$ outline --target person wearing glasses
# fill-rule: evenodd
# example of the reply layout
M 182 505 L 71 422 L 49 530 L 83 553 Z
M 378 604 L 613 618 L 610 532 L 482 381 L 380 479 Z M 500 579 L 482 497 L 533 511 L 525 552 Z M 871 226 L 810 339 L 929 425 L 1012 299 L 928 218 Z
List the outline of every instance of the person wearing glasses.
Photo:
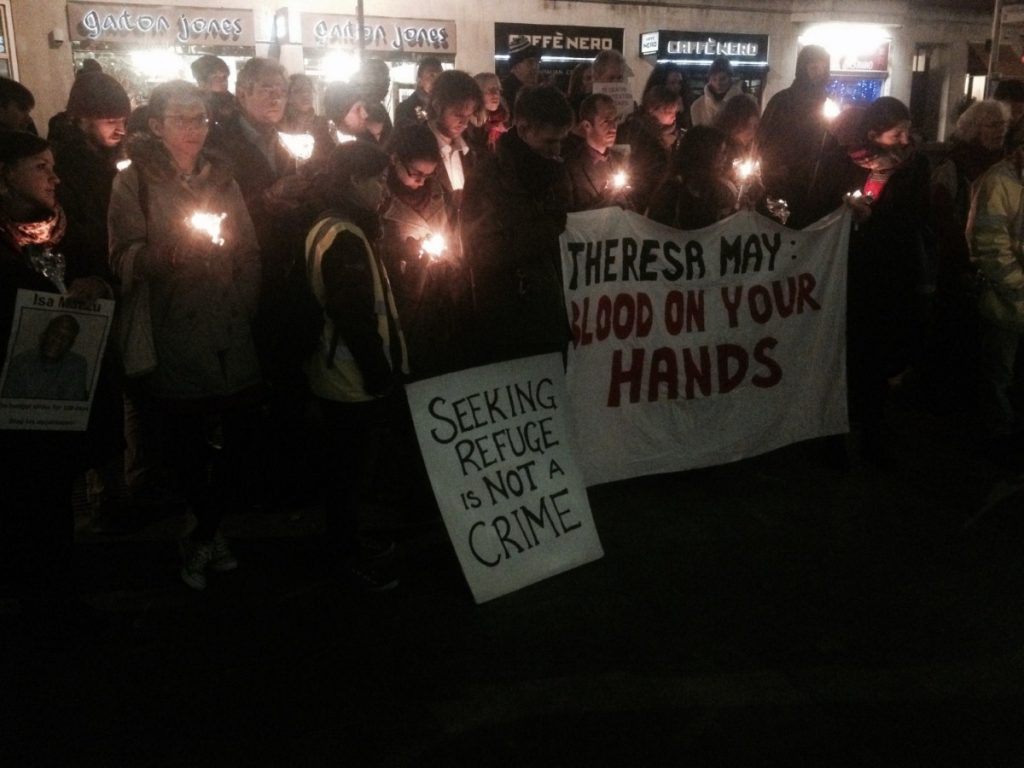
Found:
M 175 474 L 198 524 L 182 545 L 181 579 L 194 590 L 206 588 L 208 571 L 230 571 L 239 564 L 219 531 L 220 519 L 237 501 L 245 475 L 242 448 L 251 444 L 255 408 L 262 398 L 262 379 L 251 328 L 260 288 L 260 262 L 256 234 L 239 187 L 226 164 L 211 157 L 203 148 L 209 130 L 207 108 L 198 87 L 179 79 L 155 87 L 150 98 L 149 130 L 133 136 L 127 151 L 133 163 L 115 179 L 109 214 L 111 260 L 127 303 L 141 291 L 148 292 L 155 367 L 140 381 L 159 426 L 162 457 Z
M 441 155 L 434 135 L 424 124 L 411 124 L 398 129 L 392 138 L 388 182 L 389 202 L 382 216 L 381 256 L 389 274 L 406 337 L 412 376 L 424 378 L 457 369 L 462 358 L 456 342 L 460 335 L 458 326 L 468 287 L 461 268 L 460 240 L 449 219 L 443 191 L 437 178 Z

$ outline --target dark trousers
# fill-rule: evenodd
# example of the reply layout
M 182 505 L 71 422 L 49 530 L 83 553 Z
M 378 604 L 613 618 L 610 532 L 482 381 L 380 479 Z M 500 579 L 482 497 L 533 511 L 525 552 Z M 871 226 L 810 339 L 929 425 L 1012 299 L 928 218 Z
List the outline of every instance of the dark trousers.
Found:
M 253 445 L 255 415 L 251 409 L 219 411 L 181 411 L 180 404 L 157 401 L 156 406 L 163 457 L 169 468 L 175 472 L 181 489 L 197 520 L 197 526 L 192 535 L 195 540 L 209 541 L 217 532 L 226 511 L 238 506 L 242 491 L 249 476 L 250 456 L 249 447 Z
M 357 535 L 360 506 L 370 498 L 380 455 L 382 440 L 388 417 L 388 399 L 363 402 L 340 402 L 319 398 L 324 430 L 324 451 L 321 462 L 324 484 L 327 544 L 332 553 L 344 558 L 352 557 L 358 549 Z

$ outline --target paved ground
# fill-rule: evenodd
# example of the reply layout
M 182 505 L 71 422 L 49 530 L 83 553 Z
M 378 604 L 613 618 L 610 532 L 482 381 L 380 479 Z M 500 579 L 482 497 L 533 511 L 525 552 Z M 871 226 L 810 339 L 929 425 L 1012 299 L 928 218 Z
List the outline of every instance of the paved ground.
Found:
M 606 555 L 602 560 L 482 606 L 474 606 L 440 524 L 404 535 L 399 545 L 403 584 L 392 593 L 367 596 L 325 577 L 316 554 L 317 510 L 229 519 L 243 566 L 197 595 L 179 583 L 173 540 L 183 520 L 171 517 L 129 538 L 82 535 L 78 553 L 84 595 L 109 621 L 108 627 L 62 651 L 43 650 L 17 637 L 6 638 L 0 682 L 0 762 L 4 765 L 217 766 L 756 766 L 1024 766 L 1024 496 L 978 458 L 962 420 L 904 405 L 894 418 L 896 460 L 891 471 L 829 469 L 820 444 L 799 445 L 735 465 L 592 488 L 591 501 Z M 1003 497 L 966 528 L 990 495 Z

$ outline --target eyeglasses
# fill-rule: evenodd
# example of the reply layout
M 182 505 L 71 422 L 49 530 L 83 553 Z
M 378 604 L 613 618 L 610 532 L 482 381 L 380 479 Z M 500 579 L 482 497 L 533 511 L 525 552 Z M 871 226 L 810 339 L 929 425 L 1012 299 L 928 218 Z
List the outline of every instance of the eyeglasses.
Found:
M 435 172 L 426 173 L 412 168 L 404 161 L 399 161 L 399 163 L 402 167 L 405 173 L 414 181 L 426 181 L 434 177 Z
M 207 127 L 209 122 L 208 117 L 204 115 L 189 117 L 178 115 L 167 115 L 163 118 L 167 124 L 178 130 L 191 129 L 201 130 Z

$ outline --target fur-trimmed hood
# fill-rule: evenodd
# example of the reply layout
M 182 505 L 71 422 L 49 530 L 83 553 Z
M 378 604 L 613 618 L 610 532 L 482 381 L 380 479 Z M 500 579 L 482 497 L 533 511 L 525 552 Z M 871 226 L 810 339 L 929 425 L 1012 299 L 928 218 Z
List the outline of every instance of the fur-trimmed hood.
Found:
M 176 178 L 180 175 L 175 166 L 171 154 L 160 139 L 147 131 L 132 135 L 126 142 L 126 155 L 150 183 L 162 183 Z M 232 175 L 229 168 L 217 158 L 213 157 L 204 148 L 199 157 L 199 172 L 201 176 L 207 176 L 210 184 L 217 187 L 227 187 L 232 181 Z

